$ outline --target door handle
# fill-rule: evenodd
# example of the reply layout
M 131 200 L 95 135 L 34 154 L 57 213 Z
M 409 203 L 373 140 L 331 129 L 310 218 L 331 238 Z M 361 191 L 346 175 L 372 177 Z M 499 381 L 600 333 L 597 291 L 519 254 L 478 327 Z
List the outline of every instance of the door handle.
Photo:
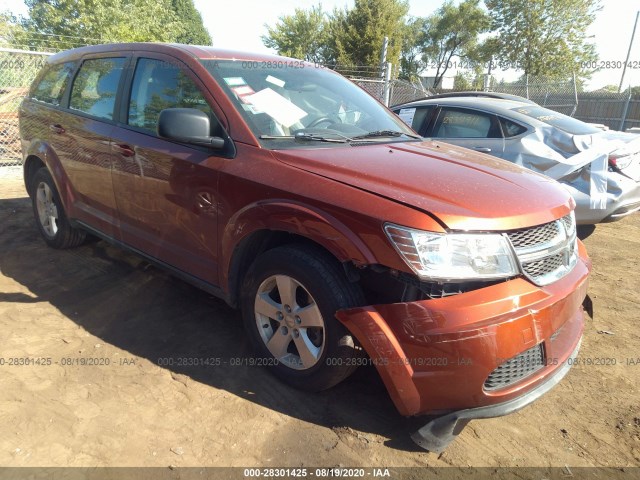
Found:
M 121 155 L 125 157 L 131 157 L 135 156 L 135 151 L 129 146 L 125 144 L 112 144 L 111 146 L 112 150 Z
M 65 132 L 65 128 L 58 124 L 52 124 L 50 125 L 49 126 L 49 130 L 57 134 L 64 134 Z
M 474 149 L 479 152 L 485 153 L 489 153 L 492 151 L 491 148 L 485 147 L 475 147 Z

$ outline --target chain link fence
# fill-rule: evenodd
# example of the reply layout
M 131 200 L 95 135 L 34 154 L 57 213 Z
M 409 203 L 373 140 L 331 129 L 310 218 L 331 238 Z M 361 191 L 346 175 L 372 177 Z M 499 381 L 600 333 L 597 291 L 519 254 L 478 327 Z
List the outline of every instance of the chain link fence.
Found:
M 40 52 L 33 52 L 16 49 L 0 48 L 0 166 L 21 165 L 21 150 L 18 126 L 18 108 L 30 85 L 40 69 L 44 66 L 48 53 Z
M 531 100 L 545 107 L 565 114 L 571 116 L 575 114 L 578 103 L 578 88 L 575 79 L 564 81 L 558 81 L 552 82 L 547 80 L 525 75 L 522 79 L 516 82 L 507 84 L 497 81 L 492 77 L 488 84 L 488 91 L 517 95 Z
M 512 94 L 528 98 L 543 106 L 577 118 L 586 122 L 602 124 L 612 129 L 619 130 L 640 126 L 640 96 L 632 96 L 630 90 L 621 93 L 605 92 L 580 92 L 574 79 L 564 82 L 553 82 L 529 76 L 523 76 L 519 81 L 510 83 L 500 82 L 491 76 L 485 84 L 487 91 Z M 51 52 L 36 52 L 0 46 L 0 166 L 21 165 L 21 149 L 19 137 L 17 112 L 21 101 L 38 72 L 46 62 L 46 58 Z M 378 100 L 384 103 L 388 93 L 389 105 L 396 105 L 427 97 L 437 93 L 453 92 L 457 89 L 448 90 L 427 88 L 420 82 L 410 82 L 397 79 L 385 80 L 384 73 L 379 67 L 332 65 L 328 66 L 350 79 Z
M 351 66 L 333 65 L 327 67 L 333 69 L 348 78 L 381 102 L 385 104 L 385 93 L 387 88 L 389 91 L 389 106 L 407 102 L 427 97 L 431 94 L 419 81 L 414 83 L 398 79 L 393 79 L 389 80 L 388 85 L 384 77 L 384 72 L 380 67 L 360 66 Z

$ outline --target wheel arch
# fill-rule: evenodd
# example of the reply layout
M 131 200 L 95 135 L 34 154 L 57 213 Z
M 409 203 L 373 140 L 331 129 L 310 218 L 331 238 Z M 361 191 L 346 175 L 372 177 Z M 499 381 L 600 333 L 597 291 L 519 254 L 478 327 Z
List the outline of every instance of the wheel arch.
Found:
M 364 265 L 376 263 L 374 255 L 365 243 L 345 225 L 333 216 L 310 206 L 279 201 L 253 205 L 242 210 L 229 221 L 222 234 L 222 270 L 223 288 L 228 291 L 229 302 L 235 307 L 238 303 L 238 299 L 244 276 L 256 257 L 264 252 L 279 246 L 296 243 L 310 245 L 320 249 L 344 266 L 347 273 L 350 265 Z M 250 224 L 252 229 L 246 229 Z
M 60 199 L 67 213 L 70 213 L 70 206 L 73 205 L 74 197 L 74 193 L 67 175 L 58 157 L 49 144 L 40 140 L 33 140 L 26 151 L 24 163 L 23 167 L 25 186 L 29 195 L 32 196 L 31 180 L 39 168 L 46 167 L 50 173 L 52 177 L 60 196 Z
M 47 167 L 43 160 L 37 155 L 31 154 L 26 157 L 23 167 L 24 171 L 24 179 L 25 187 L 29 196 L 33 196 L 32 185 L 32 180 L 35 174 L 39 169 L 43 167 Z

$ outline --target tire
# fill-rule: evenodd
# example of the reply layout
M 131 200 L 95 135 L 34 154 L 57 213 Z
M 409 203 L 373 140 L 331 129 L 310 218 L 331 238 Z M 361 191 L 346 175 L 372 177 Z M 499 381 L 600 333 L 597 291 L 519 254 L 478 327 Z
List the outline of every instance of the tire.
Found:
M 69 222 L 65 212 L 57 189 L 49 171 L 43 167 L 36 172 L 31 180 L 32 202 L 36 225 L 48 246 L 59 249 L 64 249 L 78 246 L 84 242 L 87 234 L 83 231 L 72 227 Z
M 279 247 L 268 251 L 257 258 L 245 276 L 241 296 L 241 311 L 246 332 L 263 365 L 267 366 L 281 380 L 299 389 L 310 391 L 321 391 L 336 385 L 355 371 L 360 353 L 348 331 L 334 316 L 337 310 L 362 304 L 362 294 L 359 288 L 349 283 L 336 260 L 321 249 L 303 245 Z

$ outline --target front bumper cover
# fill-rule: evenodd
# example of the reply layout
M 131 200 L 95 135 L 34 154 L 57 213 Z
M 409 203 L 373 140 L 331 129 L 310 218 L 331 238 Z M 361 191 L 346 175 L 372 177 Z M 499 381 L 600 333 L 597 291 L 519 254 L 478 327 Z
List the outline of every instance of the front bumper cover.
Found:
M 448 431 L 452 418 L 456 419 L 452 432 L 472 418 L 504 415 L 519 405 L 524 406 L 550 389 L 565 373 L 582 336 L 584 325 L 582 303 L 586 295 L 591 264 L 582 243 L 578 242 L 579 259 L 572 272 L 553 284 L 539 288 L 521 277 L 480 289 L 452 296 L 413 302 L 362 307 L 338 311 L 336 316 L 356 337 L 377 369 L 398 411 L 404 416 L 425 415 L 445 415 L 445 419 L 426 426 L 422 436 L 426 438 L 429 432 Z M 545 360 L 544 366 L 533 373 L 498 390 L 486 390 L 484 385 L 488 375 L 504 362 L 539 344 L 543 345 Z M 461 416 L 460 412 L 474 412 L 482 417 Z
M 568 373 L 577 356 L 580 346 L 580 341 L 567 361 L 549 378 L 542 384 L 519 397 L 503 403 L 453 412 L 439 417 L 431 421 L 411 436 L 412 440 L 421 447 L 432 452 L 441 453 L 455 438 L 469 421 L 473 419 L 491 418 L 498 417 L 514 413 L 532 403 L 556 386 Z

